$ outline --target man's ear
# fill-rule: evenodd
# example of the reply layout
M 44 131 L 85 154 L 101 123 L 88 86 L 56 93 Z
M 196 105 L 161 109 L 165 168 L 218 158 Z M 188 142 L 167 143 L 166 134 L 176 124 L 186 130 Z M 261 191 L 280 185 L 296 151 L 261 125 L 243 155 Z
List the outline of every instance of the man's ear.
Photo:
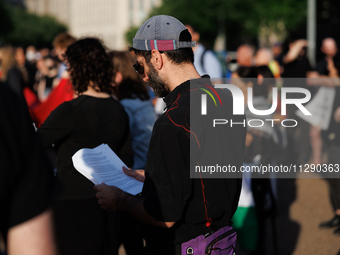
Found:
M 159 51 L 154 49 L 151 53 L 152 53 L 151 61 L 153 62 L 154 68 L 155 66 L 156 70 L 158 70 L 162 69 L 164 62 L 163 56 L 164 57 Z
M 115 84 L 118 85 L 122 82 L 123 78 L 122 73 L 120 72 L 116 72 L 115 79 Z

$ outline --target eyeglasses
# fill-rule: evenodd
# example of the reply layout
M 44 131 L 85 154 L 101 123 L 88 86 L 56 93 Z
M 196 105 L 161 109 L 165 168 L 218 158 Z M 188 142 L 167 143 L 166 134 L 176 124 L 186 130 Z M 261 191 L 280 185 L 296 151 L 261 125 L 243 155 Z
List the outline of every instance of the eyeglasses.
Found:
M 137 73 L 140 73 L 138 74 L 143 75 L 144 73 L 144 67 L 141 65 L 140 64 L 147 55 L 151 53 L 151 51 L 149 51 L 142 60 L 133 65 L 133 67 Z

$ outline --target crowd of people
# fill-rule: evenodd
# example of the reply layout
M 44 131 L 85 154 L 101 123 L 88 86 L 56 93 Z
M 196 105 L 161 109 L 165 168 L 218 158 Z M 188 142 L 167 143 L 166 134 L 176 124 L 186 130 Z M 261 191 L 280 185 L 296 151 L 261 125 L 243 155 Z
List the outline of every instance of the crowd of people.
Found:
M 153 17 L 140 26 L 129 52 L 110 50 L 97 38 L 75 38 L 67 33 L 58 34 L 53 43 L 54 50 L 5 46 L 0 46 L 0 97 L 2 125 L 0 151 L 4 160 L 4 171 L 0 172 L 1 187 L 0 202 L 7 210 L 1 210 L 1 231 L 10 254 L 118 254 L 119 245 L 124 244 L 127 255 L 142 254 L 202 254 L 202 243 L 207 254 L 232 254 L 237 249 L 248 254 L 264 254 L 265 220 L 276 216 L 277 193 L 274 176 L 268 175 L 260 179 L 246 173 L 242 178 L 210 179 L 202 178 L 190 179 L 190 166 L 199 166 L 203 161 L 205 141 L 215 142 L 216 149 L 224 152 L 222 162 L 239 167 L 243 165 L 277 165 L 291 163 L 298 165 L 307 163 L 340 165 L 340 95 L 339 88 L 340 60 L 335 39 L 324 38 L 321 49 L 324 57 L 315 67 L 311 66 L 306 53 L 308 45 L 305 39 L 292 40 L 286 53 L 278 42 L 270 48 L 256 48 L 249 44 L 240 45 L 236 52 L 237 68 L 232 68 L 228 56 L 223 64 L 214 52 L 200 43 L 200 33 L 190 24 L 184 25 L 173 17 L 163 15 Z M 200 115 L 190 103 L 191 93 L 201 96 L 204 91 L 216 92 L 212 84 L 220 82 L 223 77 L 242 90 L 245 100 L 245 113 L 246 119 L 276 119 L 275 124 L 258 128 L 237 126 L 219 130 L 219 137 L 207 133 L 204 121 L 199 118 L 198 125 L 189 124 Z M 115 187 L 102 184 L 96 186 L 73 167 L 72 157 L 79 149 L 95 147 L 103 143 L 107 144 L 131 170 L 124 169 L 124 173 L 144 182 L 142 194 L 133 196 Z M 250 96 L 256 109 L 269 109 L 274 96 L 280 97 L 280 87 L 302 87 L 310 91 L 313 100 L 324 87 L 332 90 L 328 93 L 335 94 L 331 103 L 329 123 L 326 128 L 311 124 L 298 116 L 296 105 L 288 105 L 286 116 L 279 109 L 265 116 L 255 116 L 246 105 Z M 335 217 L 320 224 L 320 228 L 335 228 L 334 234 L 340 235 L 340 179 L 334 174 L 328 178 L 331 202 Z M 215 117 L 222 113 L 232 117 L 231 103 L 223 106 L 223 110 L 209 109 Z M 285 119 L 297 119 L 299 124 L 296 128 L 285 128 L 278 124 Z M 246 207 L 253 207 L 255 225 L 245 225 L 244 214 L 252 214 Z M 222 101 L 232 102 L 232 94 L 226 90 L 218 91 Z M 30 239 L 24 240 L 27 235 L 40 245 L 21 250 Z M 235 233 L 232 226 L 238 234 L 238 243 L 235 249 Z M 299 98 L 299 94 L 293 94 L 291 98 Z M 273 94 L 273 88 L 278 89 L 278 94 Z M 37 225 L 32 230 L 28 224 Z M 276 253 L 279 248 L 274 244 Z M 285 78 L 301 78 L 295 80 Z
M 279 164 L 321 166 L 326 163 L 333 166 L 339 166 L 339 133 L 340 129 L 339 114 L 338 80 L 340 68 L 339 56 L 337 50 L 337 44 L 333 38 L 325 38 L 322 42 L 321 50 L 324 55 L 323 59 L 313 67 L 310 63 L 306 53 L 308 44 L 306 40 L 300 39 L 292 41 L 287 52 L 283 52 L 282 45 L 275 44 L 272 48 L 261 48 L 256 51 L 254 46 L 245 44 L 238 47 L 236 55 L 238 67 L 231 77 L 240 78 L 243 83 L 238 85 L 246 95 L 248 86 L 253 88 L 253 105 L 255 109 L 270 109 L 274 94 L 272 88 L 278 88 L 278 101 L 280 101 L 280 88 L 295 87 L 303 88 L 309 91 L 311 95 L 311 101 L 316 100 L 319 113 L 323 116 L 330 115 L 328 120 L 323 119 L 328 125 L 324 127 L 318 123 L 301 118 L 295 105 L 287 105 L 287 115 L 281 114 L 281 107 L 272 115 L 260 116 L 254 116 L 250 111 L 246 112 L 247 119 L 276 119 L 278 124 L 284 119 L 290 119 L 297 120 L 298 124 L 295 128 L 282 128 L 279 124 L 260 131 L 258 128 L 248 127 L 244 161 L 248 164 L 281 165 Z M 257 226 L 249 224 L 246 228 L 257 229 L 245 236 L 243 241 L 242 222 L 240 224 L 240 242 L 246 250 L 256 252 L 253 254 L 260 254 L 264 246 L 263 233 L 264 229 L 263 222 L 265 218 L 272 217 L 277 213 L 276 208 L 277 201 L 275 179 L 257 179 L 252 175 L 245 175 L 246 179 L 243 184 L 244 193 L 241 193 L 240 203 L 245 207 L 250 206 L 255 206 Z M 329 173 L 319 176 L 325 178 L 329 184 L 330 200 L 334 213 L 334 218 L 320 223 L 320 228 L 334 228 L 334 234 L 339 235 L 339 176 L 335 173 Z M 249 245 L 249 237 L 252 233 L 257 233 L 258 241 L 253 246 Z M 242 216 L 242 205 L 236 213 L 233 220 L 236 225 Z M 289 98 L 300 98 L 301 94 L 291 93 Z M 245 202 L 248 192 L 252 192 L 252 198 Z M 320 94 L 327 90 L 324 97 L 318 98 Z M 266 83 L 262 82 L 263 77 L 268 79 Z M 317 115 L 311 118 L 317 119 Z

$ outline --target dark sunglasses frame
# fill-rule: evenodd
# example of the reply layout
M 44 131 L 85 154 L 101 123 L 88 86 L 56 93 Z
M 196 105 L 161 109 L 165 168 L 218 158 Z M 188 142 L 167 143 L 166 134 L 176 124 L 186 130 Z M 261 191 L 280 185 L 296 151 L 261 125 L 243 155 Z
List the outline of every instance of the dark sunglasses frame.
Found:
M 141 75 L 145 74 L 144 73 L 144 67 L 140 65 L 140 64 L 147 55 L 151 54 L 151 51 L 149 51 L 145 56 L 144 58 L 143 56 L 143 59 L 135 64 L 133 64 L 133 69 L 134 67 L 135 71 Z

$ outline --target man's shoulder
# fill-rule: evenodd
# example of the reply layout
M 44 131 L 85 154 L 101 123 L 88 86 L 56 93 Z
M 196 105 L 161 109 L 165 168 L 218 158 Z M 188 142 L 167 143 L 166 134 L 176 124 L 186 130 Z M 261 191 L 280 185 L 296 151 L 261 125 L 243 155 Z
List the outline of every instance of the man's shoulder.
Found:
M 168 110 L 159 117 L 156 121 L 153 128 L 153 133 L 159 135 L 167 135 L 177 133 L 185 133 L 185 134 L 190 132 L 190 110 L 186 111 L 181 111 L 181 107 L 168 111 L 170 110 Z

